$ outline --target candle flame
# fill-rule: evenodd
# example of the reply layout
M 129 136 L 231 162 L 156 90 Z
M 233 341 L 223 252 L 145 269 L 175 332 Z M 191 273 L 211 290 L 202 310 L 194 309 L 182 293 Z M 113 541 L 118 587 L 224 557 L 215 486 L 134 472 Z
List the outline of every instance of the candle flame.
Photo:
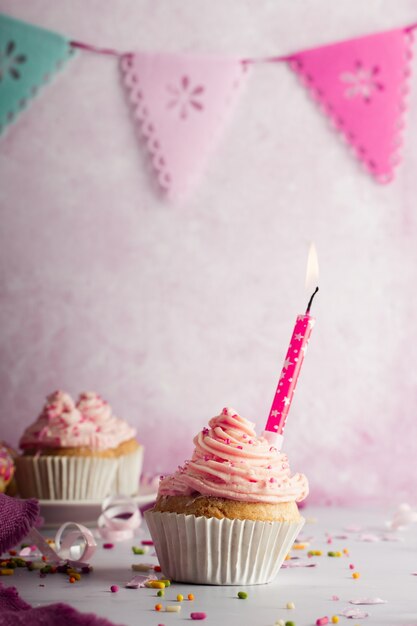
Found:
M 316 248 L 314 242 L 311 242 L 308 256 L 306 272 L 306 277 L 305 284 L 306 290 L 310 295 L 317 285 L 319 276 L 319 266 Z

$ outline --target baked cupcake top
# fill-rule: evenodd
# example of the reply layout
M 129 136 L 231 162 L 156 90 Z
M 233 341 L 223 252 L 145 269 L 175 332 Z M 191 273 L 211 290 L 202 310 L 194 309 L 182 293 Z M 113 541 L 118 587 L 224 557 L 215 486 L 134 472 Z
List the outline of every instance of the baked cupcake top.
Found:
M 263 437 L 257 437 L 253 423 L 240 416 L 232 408 L 225 408 L 219 416 L 212 418 L 209 422 L 209 428 L 204 428 L 194 439 L 195 449 L 191 460 L 185 462 L 174 474 L 161 478 L 158 495 L 163 496 L 194 495 L 198 494 L 248 502 L 258 502 L 275 503 L 295 501 L 300 503 L 308 494 L 308 482 L 305 476 L 299 473 L 291 475 L 287 456 L 276 449 Z
M 103 450 L 116 448 L 122 443 L 135 437 L 137 431 L 123 420 L 113 415 L 110 405 L 94 392 L 85 392 L 81 394 L 76 405 L 70 395 L 62 391 L 56 391 L 48 397 L 45 405 L 37 420 L 26 429 L 18 444 L 24 450 L 33 450 L 38 451 L 50 448 L 70 448 L 87 447 L 93 450 Z

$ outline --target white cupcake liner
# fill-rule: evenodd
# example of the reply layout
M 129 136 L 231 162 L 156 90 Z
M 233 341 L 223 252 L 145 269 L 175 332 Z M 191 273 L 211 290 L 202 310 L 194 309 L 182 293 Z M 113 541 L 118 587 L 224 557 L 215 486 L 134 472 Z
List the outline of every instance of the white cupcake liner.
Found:
M 19 457 L 16 462 L 17 469 L 16 476 L 20 497 L 36 497 L 40 499 L 55 500 L 84 500 L 104 498 L 111 493 L 118 467 L 118 458 L 83 457 L 46 456 L 40 457 Z
M 128 496 L 135 495 L 138 491 L 143 462 L 143 446 L 139 446 L 133 453 L 123 455 L 117 458 L 118 463 L 114 483 L 112 487 L 112 493 L 123 494 Z
M 162 571 L 168 577 L 180 582 L 220 585 L 247 585 L 268 583 L 275 578 L 296 537 L 305 523 L 302 517 L 299 522 L 270 522 L 247 520 L 235 520 L 200 517 L 189 515 L 148 510 L 145 515 Z

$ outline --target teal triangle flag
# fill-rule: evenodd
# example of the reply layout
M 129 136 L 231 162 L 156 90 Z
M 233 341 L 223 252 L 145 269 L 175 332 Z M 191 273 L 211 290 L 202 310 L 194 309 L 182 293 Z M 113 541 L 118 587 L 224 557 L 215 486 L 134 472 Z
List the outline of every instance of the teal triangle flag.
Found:
M 73 50 L 68 40 L 58 34 L 21 21 L 13 19 L 0 13 L 0 133 L 11 122 L 15 120 L 20 111 L 25 108 L 36 93 L 68 59 L 72 55 Z

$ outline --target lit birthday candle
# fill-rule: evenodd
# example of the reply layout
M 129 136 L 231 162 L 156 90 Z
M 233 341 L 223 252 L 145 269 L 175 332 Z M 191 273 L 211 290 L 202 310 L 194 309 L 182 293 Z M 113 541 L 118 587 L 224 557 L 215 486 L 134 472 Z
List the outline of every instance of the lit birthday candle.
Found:
M 310 314 L 310 310 L 314 297 L 318 291 L 317 285 L 310 298 L 305 314 L 297 316 L 295 325 L 278 384 L 265 429 L 263 435 L 276 447 L 280 449 L 282 445 L 283 435 L 287 417 L 291 404 L 298 378 L 308 345 L 315 320 Z M 310 247 L 307 265 L 306 280 L 306 288 L 310 294 L 318 279 L 318 262 L 315 247 L 313 242 Z

